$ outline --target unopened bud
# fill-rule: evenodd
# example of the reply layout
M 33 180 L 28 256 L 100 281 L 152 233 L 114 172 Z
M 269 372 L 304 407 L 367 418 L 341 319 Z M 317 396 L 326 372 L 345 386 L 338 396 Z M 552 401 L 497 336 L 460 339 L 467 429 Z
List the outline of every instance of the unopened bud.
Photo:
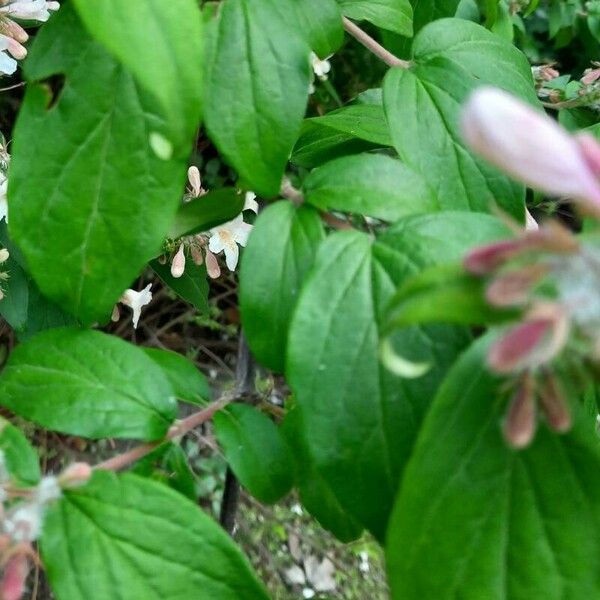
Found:
M 560 433 L 564 433 L 570 429 L 572 424 L 571 416 L 567 402 L 565 397 L 556 378 L 549 371 L 544 374 L 544 379 L 541 385 L 540 400 L 543 411 L 549 426 L 554 430 Z
M 214 254 L 207 248 L 205 248 L 205 253 L 207 272 L 210 278 L 217 279 L 221 274 L 221 270 L 217 260 Z
M 463 113 L 462 126 L 465 139 L 473 149 L 492 164 L 524 183 L 554 196 L 564 196 L 582 201 L 587 208 L 596 214 L 600 214 L 600 185 L 584 159 L 576 141 L 552 119 L 500 89 L 483 87 L 475 91 L 468 102 Z
M 537 367 L 547 363 L 560 352 L 567 340 L 569 328 L 568 318 L 560 306 L 552 304 L 541 304 L 535 306 L 527 316 L 524 322 L 511 329 L 492 345 L 488 354 L 488 364 L 493 371 L 502 374 L 507 374 Z
M 27 49 L 20 43 L 16 39 L 12 38 L 8 38 L 7 47 L 8 52 L 16 59 L 19 60 L 24 59 L 27 55 Z
M 541 65 L 532 67 L 532 74 L 535 80 L 539 82 L 547 82 L 560 76 L 560 73 L 550 65 Z
M 88 482 L 92 475 L 92 467 L 86 463 L 74 463 L 68 467 L 59 475 L 58 482 L 63 489 L 70 489 L 84 485 Z
M 202 253 L 200 248 L 194 244 L 194 245 L 191 246 L 190 251 L 191 256 L 193 261 L 195 265 L 200 266 L 202 265 L 204 261 Z
M 1 250 L 0 248 L 0 264 L 4 263 L 10 257 L 9 252 L 6 248 L 2 248 Z
M 111 322 L 115 322 L 119 321 L 120 317 L 120 312 L 118 307 L 119 306 L 115 304 L 112 311 L 111 316 Z
M 522 379 L 518 389 L 510 403 L 504 426 L 503 433 L 508 444 L 514 448 L 519 449 L 526 447 L 531 441 L 535 432 L 536 420 L 534 385 L 531 376 L 527 374 Z
M 199 170 L 196 166 L 191 166 L 188 170 L 188 180 L 191 188 L 192 196 L 195 197 L 199 197 L 202 189 L 201 184 L 201 178 Z
M 18 42 L 22 43 L 26 42 L 29 38 L 29 36 L 25 30 L 17 23 L 11 19 L 4 19 L 0 26 L 1 31 L 6 35 L 13 38 Z
M 171 275 L 175 278 L 180 278 L 184 274 L 185 268 L 185 262 L 186 262 L 184 249 L 184 244 L 182 243 L 179 248 L 172 260 L 171 267 Z
M 596 82 L 600 77 L 600 69 L 596 68 L 597 69 L 590 69 L 586 71 L 580 81 L 585 85 L 589 85 Z
M 548 266 L 541 264 L 533 264 L 514 271 L 502 273 L 496 278 L 492 282 L 486 290 L 486 298 L 489 303 L 498 307 L 506 307 L 524 304 L 529 298 L 530 293 L 533 287 L 548 271 Z
M 525 248 L 524 240 L 521 238 L 506 240 L 495 242 L 475 249 L 468 253 L 464 261 L 464 266 L 467 271 L 475 275 L 483 275 L 491 273 L 501 266 L 507 261 L 522 252 Z
M 29 564 L 27 556 L 21 552 L 11 557 L 4 568 L 4 570 L 0 584 L 0 597 L 3 600 L 20 600 L 23 596 L 25 592 L 25 585 L 29 570 Z

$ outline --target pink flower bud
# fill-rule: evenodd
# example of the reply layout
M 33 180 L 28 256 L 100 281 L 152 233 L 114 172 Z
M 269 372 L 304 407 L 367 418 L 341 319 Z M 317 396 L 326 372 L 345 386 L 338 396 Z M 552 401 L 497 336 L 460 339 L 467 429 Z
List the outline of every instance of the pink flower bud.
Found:
M 517 306 L 523 304 L 529 299 L 529 295 L 533 287 L 548 271 L 548 267 L 541 264 L 533 264 L 514 271 L 503 273 L 493 280 L 486 291 L 486 298 L 488 302 L 494 306 L 501 307 Z
M 468 102 L 463 113 L 462 126 L 465 139 L 472 148 L 491 163 L 513 177 L 532 187 L 555 196 L 563 196 L 584 202 L 584 206 L 596 214 L 600 214 L 600 185 L 584 158 L 577 142 L 553 120 L 505 92 L 495 88 L 483 87 L 475 91 Z
M 186 262 L 184 250 L 185 250 L 183 242 L 179 248 L 177 252 L 173 258 L 171 265 L 171 275 L 175 278 L 180 278 L 183 274 L 185 270 L 185 262 Z
M 20 43 L 16 40 L 12 38 L 8 38 L 8 51 L 15 59 L 19 60 L 24 59 L 27 55 L 27 49 Z
M 203 256 L 201 250 L 198 246 L 194 245 L 192 245 L 190 249 L 190 253 L 193 261 L 195 265 L 200 266 L 202 265 L 204 261 Z
M 567 316 L 559 305 L 551 304 L 539 304 L 534 307 L 527 316 L 525 322 L 511 329 L 492 345 L 488 354 L 488 364 L 493 371 L 502 374 L 512 373 L 541 366 L 554 358 L 562 349 L 568 337 L 569 325 Z
M 10 558 L 8 562 L 4 568 L 4 572 L 0 584 L 0 597 L 3 600 L 20 600 L 25 592 L 25 584 L 29 569 L 28 557 L 23 554 L 16 554 Z
M 541 384 L 540 400 L 543 411 L 549 426 L 554 430 L 560 433 L 564 433 L 570 429 L 572 424 L 571 416 L 567 402 L 565 397 L 556 378 L 549 372 L 545 372 L 543 380 Z
M 600 177 L 600 145 L 593 135 L 584 133 L 574 136 L 584 157 L 589 167 L 596 177 Z
M 221 270 L 217 260 L 214 254 L 207 248 L 205 248 L 205 252 L 207 271 L 209 277 L 213 279 L 217 279 L 221 274 Z
M 201 178 L 199 170 L 196 166 L 191 166 L 188 170 L 188 179 L 191 189 L 191 194 L 194 198 L 200 196 L 202 188 L 201 183 Z
M 10 19 L 6 19 L 2 21 L 1 26 L 2 32 L 8 36 L 14 38 L 18 42 L 22 43 L 26 42 L 29 38 L 29 36 L 25 30 L 18 24 L 14 21 Z
M 600 77 L 600 69 L 596 68 L 597 69 L 591 69 L 586 72 L 580 81 L 585 85 L 589 85 L 597 81 Z
M 534 387 L 532 379 L 528 374 L 523 379 L 518 390 L 511 401 L 504 425 L 504 435 L 506 440 L 513 448 L 520 449 L 526 447 L 531 441 L 535 432 L 536 424 L 536 415 L 535 406 Z
M 85 485 L 89 480 L 92 475 L 92 467 L 86 463 L 74 463 L 65 469 L 60 475 L 58 479 L 59 485 L 63 488 L 68 489 Z
M 525 248 L 523 238 L 507 240 L 496 242 L 475 249 L 470 252 L 464 260 L 464 266 L 467 271 L 475 275 L 483 275 L 491 273 L 510 259 L 522 252 Z
M 120 318 L 120 312 L 119 308 L 117 304 L 115 304 L 112 311 L 111 316 L 111 321 L 114 322 L 118 322 Z

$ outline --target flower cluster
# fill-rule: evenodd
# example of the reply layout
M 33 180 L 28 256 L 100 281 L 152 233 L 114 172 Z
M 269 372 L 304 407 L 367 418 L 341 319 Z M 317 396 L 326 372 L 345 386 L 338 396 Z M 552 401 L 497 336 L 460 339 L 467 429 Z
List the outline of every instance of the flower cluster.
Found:
M 28 488 L 17 485 L 9 471 L 5 454 L 0 450 L 0 566 L 2 570 L 0 581 L 0 597 L 4 600 L 19 600 L 24 592 L 25 583 L 29 570 L 30 562 L 37 562 L 37 555 L 31 544 L 41 536 L 44 516 L 47 506 L 52 502 L 60 498 L 63 489 L 68 489 L 85 484 L 91 476 L 91 467 L 83 463 L 75 463 L 58 476 L 44 476 L 36 487 Z
M 29 37 L 25 30 L 14 19 L 20 20 L 46 22 L 50 16 L 50 11 L 57 11 L 60 7 L 59 2 L 43 0 L 0 0 L 0 73 L 11 75 L 17 70 L 17 60 L 24 59 L 28 52 L 23 45 Z
M 245 246 L 253 226 L 243 221 L 243 211 L 249 210 L 255 213 L 259 212 L 255 194 L 250 191 L 245 194 L 245 203 L 241 213 L 234 219 L 210 230 L 210 231 L 184 237 L 177 241 L 176 248 L 171 260 L 171 275 L 175 278 L 181 277 L 185 273 L 186 256 L 190 256 L 195 264 L 199 266 L 205 261 L 209 277 L 214 278 L 220 277 L 221 271 L 216 255 L 224 253 L 227 267 L 231 272 L 236 269 L 239 259 L 239 246 Z M 188 171 L 189 187 L 184 198 L 184 202 L 192 201 L 208 193 L 202 188 L 200 173 L 196 166 L 191 166 Z
M 570 357 L 594 364 L 600 361 L 600 239 L 593 237 L 577 239 L 559 222 L 549 221 L 536 230 L 517 229 L 515 238 L 491 244 L 471 251 L 464 261 L 465 269 L 475 275 L 487 278 L 486 299 L 494 307 L 518 309 L 523 320 L 506 330 L 490 349 L 488 359 L 489 367 L 498 374 L 514 376 L 517 386 L 505 422 L 504 435 L 514 447 L 523 447 L 530 442 L 535 432 L 537 400 L 549 426 L 560 433 L 568 430 L 572 422 L 558 377 L 553 372 L 552 363 L 568 347 Z M 517 179 L 548 193 L 573 200 L 581 213 L 600 217 L 600 145 L 592 136 L 582 135 L 572 137 L 552 120 L 498 89 L 482 88 L 472 96 L 464 112 L 463 127 L 465 137 L 472 147 L 489 161 Z

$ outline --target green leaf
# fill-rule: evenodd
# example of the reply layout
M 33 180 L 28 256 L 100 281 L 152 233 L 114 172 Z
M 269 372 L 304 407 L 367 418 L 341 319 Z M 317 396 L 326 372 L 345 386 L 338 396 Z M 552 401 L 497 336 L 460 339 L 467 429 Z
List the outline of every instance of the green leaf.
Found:
M 267 600 L 268 596 L 245 558 L 228 535 L 209 517 L 190 501 L 161 484 L 133 475 L 118 476 L 107 472 L 96 472 L 91 482 L 85 487 L 65 493 L 63 498 L 50 508 L 46 517 L 41 544 L 41 553 L 53 591 L 59 600 L 113 600 L 120 589 L 130 598 L 149 600 Z
M 93 438 L 113 437 L 155 440 L 164 436 L 176 415 L 176 405 L 171 386 L 159 366 L 140 349 L 116 337 L 90 330 L 55 329 L 42 333 L 15 348 L 0 378 L 0 404 L 21 416 L 49 429 L 69 434 Z
M 107 319 L 114 304 L 150 258 L 157 255 L 180 201 L 185 173 L 185 161 L 158 159 L 148 145 L 148 133 L 162 122 L 147 94 L 140 91 L 130 75 L 97 43 L 88 36 L 67 3 L 38 34 L 27 61 L 25 70 L 29 84 L 16 126 L 10 170 L 10 234 L 25 256 L 30 272 L 44 294 L 87 324 Z M 58 74 L 65 74 L 66 80 L 58 99 L 48 108 L 47 87 L 34 82 Z
M 234 188 L 222 188 L 210 192 L 199 198 L 195 198 L 180 207 L 169 232 L 169 237 L 177 239 L 183 236 L 206 231 L 216 226 L 234 219 L 242 211 L 244 203 L 244 196 L 238 193 Z
M 209 310 L 208 302 L 209 286 L 207 278 L 207 273 L 205 265 L 198 266 L 191 260 L 187 260 L 184 273 L 180 278 L 174 278 L 171 274 L 169 264 L 160 264 L 159 260 L 154 260 L 149 264 L 163 282 L 181 298 L 195 307 L 201 313 L 207 314 Z
M 417 380 L 400 379 L 387 371 L 379 362 L 380 330 L 388 303 L 399 285 L 409 276 L 428 265 L 459 259 L 473 244 L 506 236 L 505 228 L 490 216 L 465 213 L 449 213 L 405 218 L 372 244 L 368 236 L 358 232 L 338 232 L 321 244 L 313 270 L 306 280 L 295 311 L 289 336 L 286 372 L 300 409 L 308 450 L 318 470 L 336 496 L 343 508 L 382 540 L 402 470 L 430 401 L 446 370 L 467 342 L 469 336 L 463 328 L 440 326 L 404 329 L 394 336 L 395 351 L 409 359 L 435 365 L 425 376 Z
M 344 32 L 339 8 L 335 0 L 292 0 L 296 5 L 296 20 L 289 24 L 293 26 L 300 25 L 311 48 L 319 57 L 324 59 L 340 48 L 344 39 Z
M 31 445 L 21 430 L 14 426 L 5 419 L 0 417 L 0 451 L 3 453 L 4 465 L 10 476 L 20 485 L 32 486 L 37 484 L 41 477 L 38 454 Z
M 339 156 L 358 153 L 375 148 L 392 146 L 392 142 L 382 105 L 361 104 L 346 107 L 331 112 L 324 116 L 306 119 L 303 124 L 301 133 L 294 150 L 291 160 L 296 165 L 308 168 L 317 166 Z
M 423 29 L 427 24 L 449 17 L 454 17 L 461 0 L 411 0 L 413 11 L 413 29 L 415 35 Z
M 9 250 L 10 256 L 1 268 L 9 274 L 9 279 L 3 285 L 5 296 L 0 303 L 0 314 L 16 333 L 19 340 L 25 340 L 43 330 L 59 327 L 77 325 L 76 319 L 63 311 L 44 297 L 31 277 L 25 270 L 23 258 L 19 250 L 9 238 L 5 222 L 0 222 L 0 240 L 3 246 Z
M 296 207 L 289 201 L 280 201 L 270 206 L 259 215 L 243 256 L 240 277 L 240 304 L 244 333 L 254 356 L 269 369 L 279 372 L 284 370 L 288 330 L 292 314 L 305 276 L 312 266 L 317 249 L 324 236 L 324 232 L 319 215 L 311 206 Z
M 177 150 L 185 150 L 181 145 L 188 145 L 200 119 L 202 80 L 202 19 L 198 4 L 193 0 L 172 0 L 167 3 L 156 0 L 141 2 L 123 2 L 119 0 L 103 0 L 100 4 L 91 3 L 86 0 L 75 0 L 74 4 L 81 19 L 92 35 L 106 47 L 159 102 L 175 136 L 171 141 Z
M 395 221 L 410 214 L 434 212 L 438 209 L 438 203 L 422 177 L 397 160 L 383 155 L 371 154 L 363 154 L 355 156 L 338 158 L 314 170 L 303 182 L 306 201 L 324 210 L 330 209 L 356 213 L 390 221 Z
M 361 20 L 366 20 L 377 26 L 407 37 L 412 37 L 413 33 L 413 9 L 409 0 L 338 0 L 344 15 L 352 19 Z
M 496 205 L 520 221 L 524 221 L 524 186 L 515 183 L 495 169 L 473 155 L 462 138 L 460 120 L 461 107 L 475 88 L 484 83 L 498 86 L 533 103 L 537 103 L 529 65 L 525 57 L 513 46 L 479 25 L 459 19 L 444 19 L 427 26 L 415 39 L 413 50 L 415 65 L 411 70 L 394 69 L 389 72 L 384 83 L 384 104 L 395 148 L 404 162 L 423 175 L 439 198 L 443 209 L 488 211 Z
M 179 400 L 198 405 L 205 405 L 212 395 L 206 378 L 196 367 L 192 362 L 180 354 L 167 350 L 146 347 L 142 348 L 146 355 L 154 361 L 162 370 L 164 374 L 169 381 L 174 393 L 175 397 Z
M 296 15 L 294 3 L 280 1 L 228 0 L 222 3 L 217 15 L 208 25 L 209 45 L 204 99 L 206 124 L 209 134 L 224 157 L 257 194 L 268 197 L 278 194 L 287 161 L 298 135 L 305 110 L 309 86 L 309 48 L 307 43 L 289 23 Z
M 196 483 L 196 478 L 190 466 L 184 450 L 178 445 L 171 442 L 165 442 L 156 447 L 152 452 L 137 462 L 130 472 L 162 483 L 194 502 L 197 502 Z
M 386 560 L 394 600 L 413 598 L 527 600 L 534 598 L 596 598 L 600 593 L 600 560 L 597 550 L 600 537 L 600 485 L 597 475 L 600 465 L 600 449 L 592 420 L 583 416 L 580 405 L 572 405 L 576 423 L 569 435 L 559 436 L 540 424 L 534 443 L 526 450 L 515 452 L 506 446 L 501 433 L 501 420 L 507 404 L 498 396 L 502 382 L 484 369 L 486 353 L 491 339 L 489 335 L 475 344 L 452 369 L 434 401 L 406 470 L 389 528 Z
M 466 273 L 460 264 L 434 266 L 425 270 L 406 281 L 399 289 L 388 306 L 389 318 L 387 327 L 391 330 L 395 328 L 424 323 L 452 323 L 470 325 L 482 325 L 501 322 L 518 315 L 517 311 L 497 309 L 489 305 L 485 298 L 486 280 Z
M 301 417 L 299 409 L 295 407 L 287 412 L 281 426 L 281 431 L 292 451 L 294 466 L 294 478 L 302 504 L 320 525 L 335 535 L 341 542 L 348 543 L 361 537 L 363 529 L 341 506 L 326 480 L 316 468 L 314 462 L 310 457 L 301 422 Z
M 251 406 L 242 404 L 233 404 L 215 415 L 213 419 L 216 437 L 223 450 L 224 455 L 231 468 L 244 487 L 261 502 L 269 504 L 277 502 L 290 491 L 293 484 L 293 466 L 291 452 L 279 429 L 269 417 Z

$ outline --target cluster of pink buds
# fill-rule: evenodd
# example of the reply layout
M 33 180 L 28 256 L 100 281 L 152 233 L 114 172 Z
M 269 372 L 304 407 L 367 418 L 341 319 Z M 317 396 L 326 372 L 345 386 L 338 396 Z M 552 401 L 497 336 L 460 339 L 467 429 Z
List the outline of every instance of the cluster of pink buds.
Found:
M 2 573 L 0 580 L 0 599 L 5 600 L 20 600 L 25 592 L 25 584 L 31 564 L 40 562 L 32 545 L 42 533 L 43 521 L 47 506 L 62 496 L 62 490 L 85 485 L 91 476 L 91 467 L 83 463 L 77 463 L 70 466 L 58 476 L 45 476 L 38 485 L 32 488 L 23 488 L 15 484 L 8 470 L 4 453 L 0 450 L 0 493 L 2 500 L 0 507 L 0 566 Z
M 523 320 L 506 330 L 490 349 L 488 359 L 489 367 L 499 374 L 512 376 L 517 385 L 505 422 L 504 433 L 508 442 L 515 447 L 524 447 L 532 440 L 536 426 L 536 407 L 539 406 L 549 426 L 560 433 L 571 427 L 569 410 L 558 379 L 553 372 L 553 363 L 568 345 L 571 356 L 588 363 L 600 363 L 600 239 L 593 237 L 577 239 L 561 224 L 550 221 L 536 230 L 516 228 L 516 238 L 498 242 L 473 250 L 464 260 L 465 269 L 475 275 L 487 278 L 486 299 L 493 307 L 518 309 Z M 463 114 L 463 129 L 466 140 L 483 157 L 515 178 L 546 193 L 573 201 L 581 213 L 599 218 L 600 214 L 600 144 L 589 135 L 571 136 L 550 118 L 499 90 L 483 87 L 472 96 Z
M 45 22 L 50 18 L 50 11 L 57 11 L 60 7 L 59 2 L 43 0 L 0 0 L 0 73 L 10 75 L 14 73 L 17 67 L 17 60 L 24 59 L 28 52 L 23 45 L 29 37 L 26 31 L 14 19 L 20 20 Z

